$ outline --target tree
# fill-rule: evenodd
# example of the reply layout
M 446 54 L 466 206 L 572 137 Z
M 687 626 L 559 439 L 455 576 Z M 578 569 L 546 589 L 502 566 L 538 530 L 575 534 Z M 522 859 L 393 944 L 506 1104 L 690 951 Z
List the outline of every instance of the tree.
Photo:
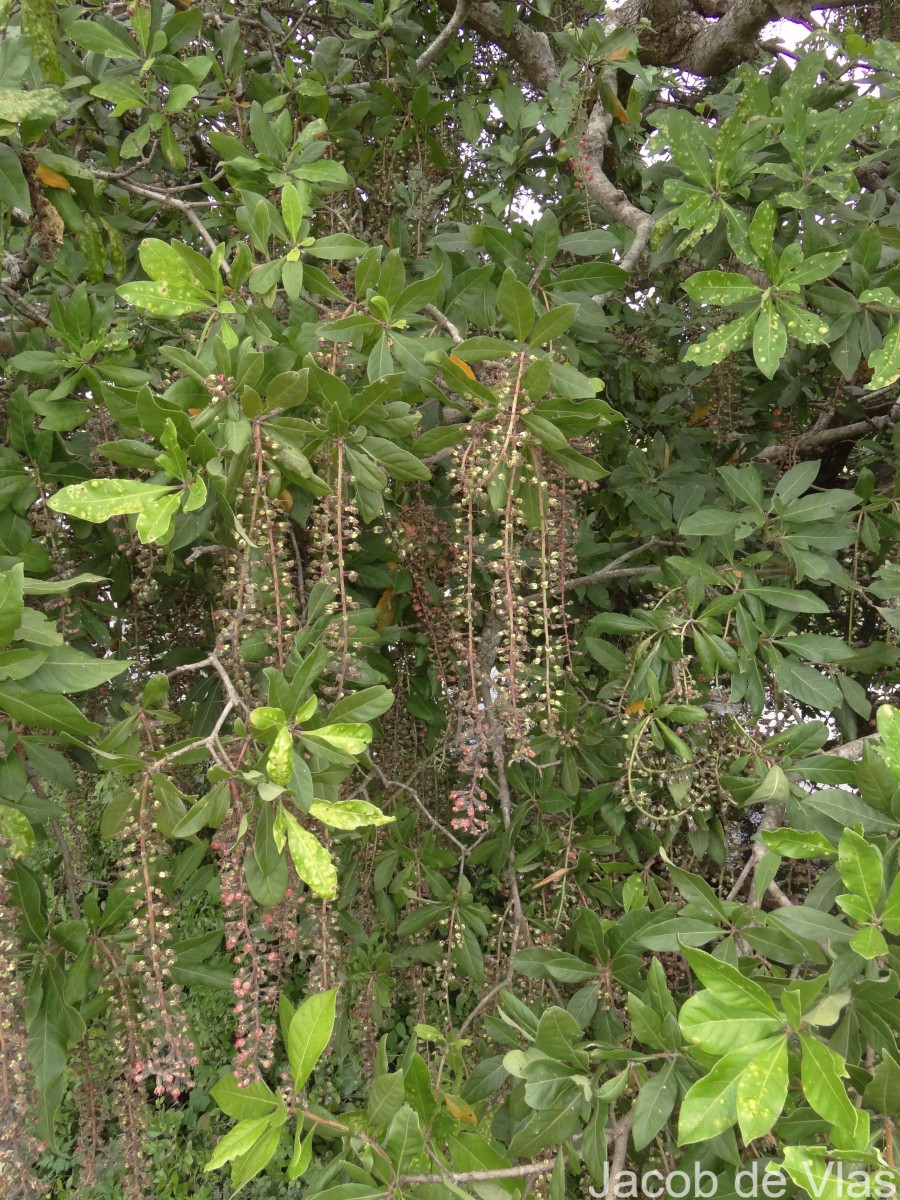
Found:
M 0 514 L 0 848 L 2 1167 L 6 1195 L 222 1196 L 234 1188 L 325 1197 L 580 1196 L 589 1188 L 680 1187 L 673 1170 L 730 1195 L 887 1196 L 896 1182 L 900 1006 L 900 718 L 892 705 L 900 630 L 896 464 L 900 366 L 899 35 L 894 7 L 751 0 L 626 0 L 624 5 L 330 0 L 312 5 L 79 4 L 24 0 L 3 10 L 0 74 L 4 446 Z

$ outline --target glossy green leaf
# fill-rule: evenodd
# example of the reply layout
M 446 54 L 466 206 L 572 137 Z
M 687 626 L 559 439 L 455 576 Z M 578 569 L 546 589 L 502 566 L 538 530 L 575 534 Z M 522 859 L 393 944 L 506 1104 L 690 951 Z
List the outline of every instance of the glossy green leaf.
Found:
M 287 1048 L 293 1082 L 296 1090 L 302 1089 L 331 1039 L 335 1021 L 337 989 L 331 989 L 306 998 L 300 1005 L 292 1017 L 288 1033 Z

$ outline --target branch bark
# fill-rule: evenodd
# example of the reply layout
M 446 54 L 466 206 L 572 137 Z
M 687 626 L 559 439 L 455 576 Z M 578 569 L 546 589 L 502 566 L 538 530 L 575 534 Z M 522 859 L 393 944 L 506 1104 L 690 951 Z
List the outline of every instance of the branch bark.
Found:
M 830 428 L 813 429 L 790 442 L 774 444 L 766 447 L 755 456 L 755 461 L 770 462 L 778 462 L 788 459 L 807 459 L 831 445 L 846 441 L 850 441 L 889 429 L 900 417 L 895 405 L 889 414 Z
M 469 0 L 459 0 L 447 24 L 441 32 L 416 60 L 416 67 L 419 72 L 424 71 L 454 37 L 461 27 L 469 8 Z
M 581 145 L 583 173 L 588 194 L 618 221 L 632 231 L 634 235 L 631 245 L 619 264 L 627 272 L 632 271 L 646 249 L 654 223 L 654 217 L 635 206 L 621 189 L 617 188 L 604 172 L 603 158 L 614 118 L 599 101 L 592 110 Z M 592 297 L 601 307 L 605 304 L 613 293 L 608 292 Z M 613 74 L 609 73 L 606 81 L 613 90 L 615 83 Z

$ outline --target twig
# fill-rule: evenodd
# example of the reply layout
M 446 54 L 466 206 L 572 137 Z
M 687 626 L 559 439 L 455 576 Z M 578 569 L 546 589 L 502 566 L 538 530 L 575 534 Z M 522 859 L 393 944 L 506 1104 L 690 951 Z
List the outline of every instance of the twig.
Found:
M 628 1139 L 631 1131 L 633 1120 L 633 1108 L 618 1121 L 613 1130 L 612 1135 L 613 1152 L 610 1164 L 609 1183 L 606 1195 L 616 1196 L 619 1180 L 625 1169 Z
M 416 61 L 416 69 L 420 72 L 425 70 L 455 36 L 461 27 L 467 13 L 469 5 L 469 0 L 457 0 L 455 9 L 448 22 L 432 43 L 418 57 Z
M 554 1168 L 555 1159 L 546 1159 L 531 1163 L 526 1163 L 508 1167 L 458 1172 L 447 1171 L 441 1174 L 400 1175 L 396 1182 L 400 1185 L 407 1185 L 434 1183 L 439 1184 L 449 1182 L 455 1183 L 484 1182 L 492 1180 L 525 1178 L 546 1173 Z
M 434 322 L 448 333 L 455 345 L 461 344 L 465 339 L 457 327 L 451 322 L 447 316 L 433 305 L 429 304 L 424 306 L 423 310 Z
M 125 179 L 116 179 L 111 181 L 116 186 L 135 195 L 152 200 L 161 205 L 178 211 L 187 218 L 212 253 L 217 249 L 216 243 L 198 215 L 194 210 L 199 207 L 214 207 L 214 201 L 202 201 L 186 202 L 166 192 L 150 188 Z M 231 272 L 224 260 L 220 264 L 221 273 L 227 278 Z M 103 177 L 103 172 L 95 172 L 98 176 Z
M 49 328 L 51 323 L 48 317 L 37 308 L 24 299 L 7 283 L 3 282 L 0 286 L 0 291 L 13 307 L 23 314 L 26 318 L 42 328 Z
M 644 567 L 625 567 L 621 565 L 639 554 L 660 544 L 660 539 L 653 538 L 625 552 L 603 567 L 587 575 L 565 580 L 566 591 L 573 588 L 589 586 L 617 578 L 636 576 L 660 572 L 662 567 L 651 564 Z M 541 599 L 541 593 L 535 593 L 524 598 L 526 602 Z
M 414 802 L 431 825 L 458 848 L 463 856 L 467 856 L 468 848 L 449 830 L 433 816 L 415 790 L 407 784 L 397 781 L 388 779 L 379 766 L 373 762 L 372 770 L 378 777 L 386 788 L 392 788 L 396 790 L 401 790 L 410 795 Z
M 729 901 L 735 900 L 749 876 L 755 876 L 756 869 L 766 853 L 768 848 L 762 840 L 756 840 L 753 845 L 746 864 L 739 875 L 727 897 Z M 767 806 L 757 829 L 757 834 L 779 828 L 784 820 L 785 806 L 780 804 Z M 749 902 L 751 907 L 759 907 L 761 900 L 756 897 L 755 886 L 751 891 Z

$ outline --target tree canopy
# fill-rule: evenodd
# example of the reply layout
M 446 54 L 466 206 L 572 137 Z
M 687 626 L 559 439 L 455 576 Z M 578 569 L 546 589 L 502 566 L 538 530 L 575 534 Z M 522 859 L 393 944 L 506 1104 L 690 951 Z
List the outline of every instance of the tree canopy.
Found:
M 0 420 L 0 1176 L 4 1197 L 167 1199 L 297 1195 L 331 1200 L 678 1195 L 757 1196 L 887 1200 L 900 1178 L 895 1116 L 900 1109 L 900 713 L 893 705 L 900 654 L 897 469 L 900 360 L 900 22 L 893 0 L 627 0 L 616 7 L 545 0 L 317 0 L 311 3 L 9 0 L 0 5 Z

